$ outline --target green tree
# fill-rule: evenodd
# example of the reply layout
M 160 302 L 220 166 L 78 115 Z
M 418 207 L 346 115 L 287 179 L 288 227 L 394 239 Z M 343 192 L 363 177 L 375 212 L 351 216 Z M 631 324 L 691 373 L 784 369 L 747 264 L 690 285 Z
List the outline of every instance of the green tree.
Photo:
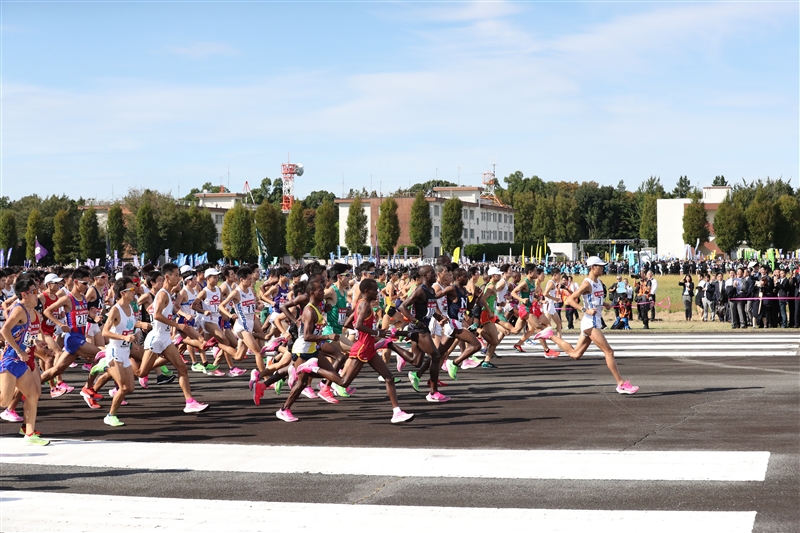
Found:
M 316 209 L 315 228 L 314 241 L 315 239 L 315 253 L 318 257 L 327 258 L 331 252 L 335 252 L 338 242 L 338 214 L 336 208 L 331 200 L 327 199 Z
M 454 249 L 463 245 L 463 203 L 458 197 L 452 197 L 445 202 L 443 208 L 441 233 L 442 253 L 452 254 Z
M 562 192 L 559 192 L 555 199 L 555 233 L 554 242 L 577 242 L 580 238 L 580 215 L 573 195 Z
M 73 260 L 75 256 L 73 252 L 72 238 L 71 237 L 75 233 L 70 214 L 69 209 L 62 209 L 55 214 L 54 221 L 53 248 L 54 260 L 58 263 L 64 264 Z
M 281 210 L 273 204 L 264 201 L 257 209 L 255 215 L 256 225 L 265 241 L 269 252 L 272 256 L 282 257 L 286 252 L 286 216 L 282 214 Z
M 536 239 L 534 235 L 534 218 L 536 203 L 536 197 L 534 193 L 529 191 L 523 191 L 514 195 L 513 202 L 515 210 L 514 224 L 515 242 L 523 244 L 530 244 L 534 243 Z
M 673 198 L 689 198 L 693 190 L 691 183 L 687 176 L 680 176 L 672 193 Z
M 17 247 L 18 242 L 16 219 L 15 215 L 10 209 L 4 209 L 0 215 L 0 247 L 7 252 L 9 248 Z
M 188 251 L 192 244 L 192 239 L 189 233 L 190 227 L 190 217 L 187 209 L 174 203 L 164 207 L 157 220 L 158 233 L 160 241 L 159 249 L 169 249 L 171 257 L 175 257 L 180 252 L 184 252 Z
M 367 216 L 363 209 L 361 197 L 356 197 L 351 204 L 347 219 L 347 226 L 345 232 L 345 244 L 351 253 L 360 253 L 362 249 L 366 244 L 369 229 Z
M 761 251 L 764 251 L 773 246 L 776 216 L 774 202 L 770 201 L 766 192 L 763 187 L 758 187 L 754 200 L 750 203 L 745 212 L 745 216 L 747 223 L 747 240 L 751 248 Z
M 714 218 L 713 227 L 715 235 L 715 244 L 725 253 L 729 255 L 734 251 L 745 238 L 746 224 L 744 214 L 736 202 L 734 202 L 730 194 L 722 201 L 717 210 Z
M 303 204 L 306 209 L 318 209 L 325 201 L 329 201 L 335 206 L 334 202 L 336 198 L 335 194 L 331 192 L 323 190 L 313 191 L 303 200 Z
M 118 252 L 120 259 L 124 251 L 124 246 L 125 228 L 123 212 L 119 203 L 115 203 L 109 208 L 107 222 L 107 233 L 110 245 L 110 250 Z
M 553 215 L 555 211 L 555 200 L 544 196 L 538 196 L 534 210 L 533 227 L 533 237 L 538 241 L 544 242 L 546 240 L 553 242 L 556 227 Z
M 785 251 L 796 249 L 800 244 L 800 202 L 797 197 L 785 194 L 778 199 L 776 206 L 776 222 L 774 236 L 774 246 Z
M 139 206 L 136 212 L 136 231 L 137 249 L 138 253 L 144 253 L 146 258 L 154 262 L 160 253 L 160 242 L 158 234 L 158 230 L 151 204 L 149 201 L 144 201 Z
M 725 179 L 724 175 L 719 175 L 714 177 L 714 179 L 712 183 L 712 186 L 727 186 L 728 184 L 727 180 Z
M 609 228 L 616 215 L 613 211 L 612 203 L 615 192 L 614 188 L 609 186 L 600 187 L 596 182 L 584 182 L 575 190 L 575 199 L 587 230 L 589 239 L 595 239 L 611 237 Z
M 301 260 L 306 251 L 308 239 L 307 232 L 307 225 L 304 216 L 304 210 L 302 202 L 295 202 L 292 206 L 286 222 L 286 243 L 287 253 L 297 261 Z
M 645 194 L 641 212 L 641 219 L 639 229 L 639 238 L 647 241 L 651 247 L 657 246 L 657 196 L 653 194 Z
M 683 237 L 684 243 L 694 246 L 698 239 L 701 244 L 708 242 L 710 235 L 704 203 L 695 198 L 685 207 L 683 222 Z
M 381 249 L 384 253 L 393 254 L 400 236 L 400 232 L 399 218 L 397 214 L 398 205 L 394 198 L 387 198 L 381 202 L 379 215 L 377 225 L 378 237 Z
M 409 229 L 411 243 L 418 248 L 420 253 L 422 257 L 424 248 L 430 245 L 432 237 L 432 223 L 429 205 L 423 192 L 419 190 L 411 207 Z
M 221 236 L 222 238 L 222 249 L 224 257 L 233 260 L 246 260 L 254 257 L 253 229 L 252 213 L 241 203 L 236 203 L 234 207 L 225 214 Z
M 100 234 L 97 217 L 97 213 L 93 207 L 89 207 L 83 213 L 81 217 L 79 226 L 80 244 L 80 250 L 81 258 L 94 260 L 104 254 L 102 252 L 103 247 L 100 238 Z
M 26 233 L 26 259 L 35 260 L 36 248 L 36 239 L 41 229 L 41 223 L 42 219 L 40 211 L 37 209 L 32 209 L 29 214 L 27 222 Z

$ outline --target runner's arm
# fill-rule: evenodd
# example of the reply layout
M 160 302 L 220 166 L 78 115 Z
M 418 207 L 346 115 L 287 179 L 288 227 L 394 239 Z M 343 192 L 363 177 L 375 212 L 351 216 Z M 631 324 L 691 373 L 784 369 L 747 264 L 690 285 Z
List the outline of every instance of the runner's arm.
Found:
M 44 310 L 45 317 L 58 327 L 67 332 L 70 328 L 65 324 L 60 322 L 56 317 L 55 314 L 59 309 L 64 308 L 71 311 L 72 306 L 70 297 L 66 295 L 60 298 L 53 304 Z

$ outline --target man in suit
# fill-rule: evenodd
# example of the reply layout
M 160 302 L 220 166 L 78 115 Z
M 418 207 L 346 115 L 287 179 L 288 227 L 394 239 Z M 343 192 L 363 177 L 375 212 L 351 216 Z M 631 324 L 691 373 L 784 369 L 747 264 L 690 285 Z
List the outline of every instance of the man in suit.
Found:
M 720 321 L 729 321 L 729 316 L 727 310 L 727 296 L 725 288 L 725 284 L 722 273 L 717 273 L 715 281 L 711 283 L 714 285 L 714 292 L 717 298 L 716 303 L 716 313 Z

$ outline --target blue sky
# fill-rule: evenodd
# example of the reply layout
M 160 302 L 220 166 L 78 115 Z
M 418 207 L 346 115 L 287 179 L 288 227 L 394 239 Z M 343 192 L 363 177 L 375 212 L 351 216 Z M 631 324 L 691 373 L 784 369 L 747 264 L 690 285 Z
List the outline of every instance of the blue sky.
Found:
M 669 189 L 681 174 L 704 186 L 720 173 L 731 179 L 784 176 L 797 186 L 800 175 L 798 11 L 797 2 L 627 3 L 392 2 L 180 3 L 60 3 L 2 2 L 2 194 L 15 198 L 31 193 L 110 198 L 136 186 L 182 193 L 207 181 L 227 184 L 228 167 L 233 191 L 277 176 L 288 155 L 306 166 L 306 174 L 295 181 L 298 198 L 313 190 L 371 187 L 387 192 L 436 177 L 476 185 L 495 162 L 499 178 L 517 170 L 549 180 L 592 181 L 615 185 L 622 178 L 631 190 L 650 175 L 658 175 Z

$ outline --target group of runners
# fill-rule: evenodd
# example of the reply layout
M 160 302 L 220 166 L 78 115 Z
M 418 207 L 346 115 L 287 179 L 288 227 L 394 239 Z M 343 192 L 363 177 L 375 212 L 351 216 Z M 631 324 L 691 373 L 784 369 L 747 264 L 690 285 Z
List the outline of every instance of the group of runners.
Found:
M 238 267 L 149 265 L 140 268 L 128 264 L 113 274 L 102 268 L 56 269 L 52 272 L 0 270 L 0 333 L 3 342 L 0 366 L 0 419 L 23 424 L 19 430 L 28 444 L 49 444 L 35 429 L 38 401 L 45 383 L 53 399 L 75 390 L 63 380 L 66 369 L 82 364 L 88 375 L 79 392 L 90 409 L 101 410 L 102 388 L 108 384 L 111 402 L 103 423 L 113 427 L 125 425 L 117 416 L 138 383 L 141 388 L 170 383 L 177 377 L 184 399 L 185 413 L 200 413 L 209 407 L 193 397 L 188 372 L 235 377 L 248 373 L 237 366 L 250 356 L 256 360 L 248 383 L 254 403 L 259 406 L 266 391 L 289 388 L 289 395 L 275 416 L 286 422 L 298 421 L 291 410 L 300 395 L 335 403 L 356 393 L 351 385 L 365 364 L 373 368 L 386 388 L 393 409 L 391 422 L 397 424 L 412 420 L 415 414 L 404 412 L 398 404 L 396 386 L 407 365 L 410 385 L 430 402 L 443 403 L 451 400 L 441 392 L 440 371 L 457 381 L 459 370 L 495 368 L 496 349 L 507 335 L 522 335 L 514 348 L 523 353 L 525 341 L 539 342 L 548 359 L 564 354 L 578 360 L 593 342 L 601 350 L 620 394 L 633 394 L 639 389 L 621 377 L 611 349 L 600 328 L 600 315 L 606 304 L 600 279 L 606 264 L 596 256 L 588 259 L 589 274 L 577 288 L 564 283 L 557 271 L 549 277 L 535 265 L 519 270 L 508 265 L 482 270 L 476 267 L 465 269 L 443 257 L 434 265 L 384 270 L 367 261 L 357 268 L 337 263 L 328 268 L 315 262 L 294 271 L 282 266 L 272 269 L 261 283 L 257 264 Z M 566 305 L 582 313 L 579 341 L 573 346 L 561 338 L 560 309 Z M 389 370 L 393 356 L 398 375 Z

